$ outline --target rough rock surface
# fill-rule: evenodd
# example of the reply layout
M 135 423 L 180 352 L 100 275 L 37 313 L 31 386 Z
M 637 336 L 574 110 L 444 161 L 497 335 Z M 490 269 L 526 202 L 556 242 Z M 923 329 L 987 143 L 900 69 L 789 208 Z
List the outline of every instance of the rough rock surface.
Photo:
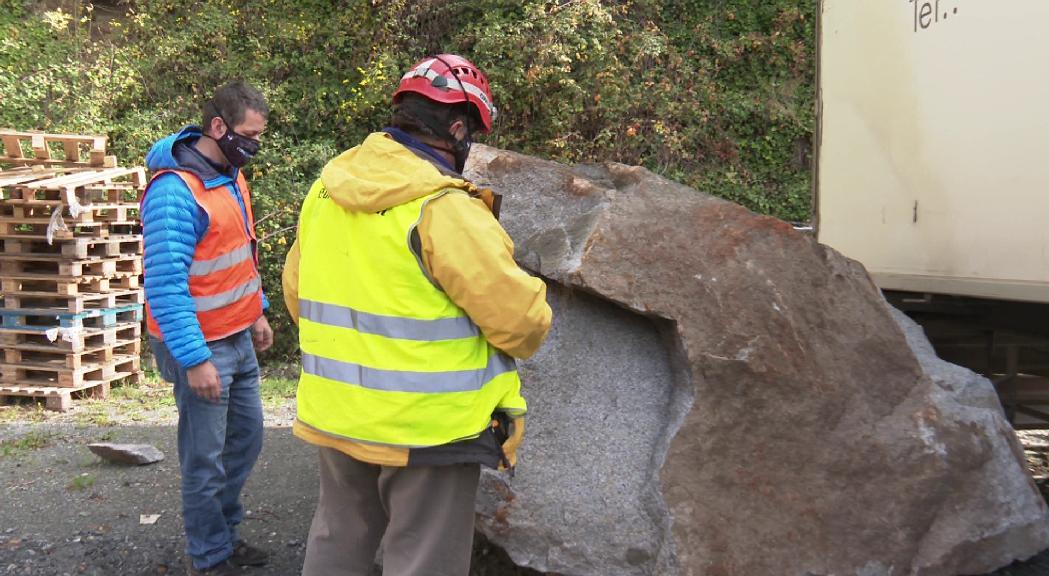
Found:
M 1026 472 L 1019 447 L 987 385 L 972 374 L 938 361 L 916 333 L 909 341 L 862 267 L 779 221 L 665 180 L 643 169 L 614 164 L 569 167 L 477 145 L 466 175 L 504 194 L 502 222 L 516 242 L 518 259 L 551 282 L 551 301 L 557 315 L 548 345 L 522 368 L 531 417 L 518 475 L 508 483 L 500 475 L 485 475 L 479 507 L 481 530 L 522 566 L 569 575 L 803 576 L 808 575 L 952 575 L 984 573 L 1049 546 L 1049 514 Z
M 162 461 L 165 457 L 163 453 L 152 445 L 138 444 L 92 443 L 87 446 L 93 453 L 108 461 L 122 464 L 135 465 L 144 465 Z

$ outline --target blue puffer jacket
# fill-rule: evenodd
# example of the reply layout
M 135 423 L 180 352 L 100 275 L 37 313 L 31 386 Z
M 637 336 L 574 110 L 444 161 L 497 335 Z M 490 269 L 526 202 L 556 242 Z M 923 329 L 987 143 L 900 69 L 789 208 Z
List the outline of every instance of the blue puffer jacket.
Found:
M 188 285 L 189 270 L 197 245 L 209 227 L 208 214 L 198 206 L 191 191 L 176 174 L 165 174 L 151 182 L 142 210 L 145 251 L 145 293 L 148 304 L 172 355 L 185 370 L 211 359 L 211 352 L 205 342 Z M 201 178 L 206 188 L 225 186 L 244 210 L 244 202 L 236 181 L 236 169 L 221 168 L 211 163 L 192 146 L 202 134 L 198 127 L 190 126 L 155 143 L 145 159 L 149 170 L 176 169 L 192 172 Z M 269 308 L 268 300 L 263 296 L 263 311 Z

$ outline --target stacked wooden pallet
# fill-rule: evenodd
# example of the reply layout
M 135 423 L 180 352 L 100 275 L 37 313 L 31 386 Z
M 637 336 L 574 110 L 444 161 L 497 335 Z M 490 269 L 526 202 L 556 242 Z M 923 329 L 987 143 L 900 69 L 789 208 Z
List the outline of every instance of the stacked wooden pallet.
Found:
M 3 129 L 0 133 L 0 142 L 3 146 L 3 154 L 0 161 L 10 165 L 21 166 L 40 165 L 53 166 L 116 167 L 116 156 L 106 156 L 106 137 L 62 134 L 49 134 L 37 132 L 20 132 Z
M 75 395 L 107 396 L 111 385 L 121 381 L 140 382 L 141 321 L 144 298 L 141 286 L 142 244 L 137 198 L 147 182 L 143 168 L 120 168 L 104 152 L 105 138 L 90 136 L 52 135 L 0 131 L 5 152 L 0 161 L 13 166 L 0 170 L 0 278 L 4 303 L 0 311 L 0 396 L 36 396 L 46 398 L 48 409 L 68 410 Z

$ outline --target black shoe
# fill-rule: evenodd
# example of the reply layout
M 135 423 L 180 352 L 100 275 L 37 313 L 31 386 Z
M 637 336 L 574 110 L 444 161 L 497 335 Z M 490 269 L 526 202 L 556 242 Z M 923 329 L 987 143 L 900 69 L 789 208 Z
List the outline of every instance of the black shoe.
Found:
M 233 553 L 229 560 L 234 564 L 238 566 L 262 566 L 268 563 L 269 557 L 269 553 L 264 550 L 254 547 L 242 540 L 236 543 L 234 547 Z
M 228 559 L 216 565 L 205 569 L 198 569 L 193 566 L 191 561 L 187 560 L 189 563 L 188 576 L 222 576 L 241 575 L 245 572 L 238 566 Z

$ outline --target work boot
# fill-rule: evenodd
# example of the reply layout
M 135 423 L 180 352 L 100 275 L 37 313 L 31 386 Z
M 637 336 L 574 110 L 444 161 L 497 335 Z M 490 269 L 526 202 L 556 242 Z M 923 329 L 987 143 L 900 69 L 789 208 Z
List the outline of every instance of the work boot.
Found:
M 241 575 L 245 572 L 238 566 L 228 559 L 220 563 L 206 569 L 198 569 L 193 566 L 191 561 L 188 561 L 188 576 L 222 576 Z
M 238 566 L 264 566 L 268 561 L 269 557 L 269 553 L 264 550 L 254 547 L 242 540 L 235 544 L 233 552 L 230 561 Z

